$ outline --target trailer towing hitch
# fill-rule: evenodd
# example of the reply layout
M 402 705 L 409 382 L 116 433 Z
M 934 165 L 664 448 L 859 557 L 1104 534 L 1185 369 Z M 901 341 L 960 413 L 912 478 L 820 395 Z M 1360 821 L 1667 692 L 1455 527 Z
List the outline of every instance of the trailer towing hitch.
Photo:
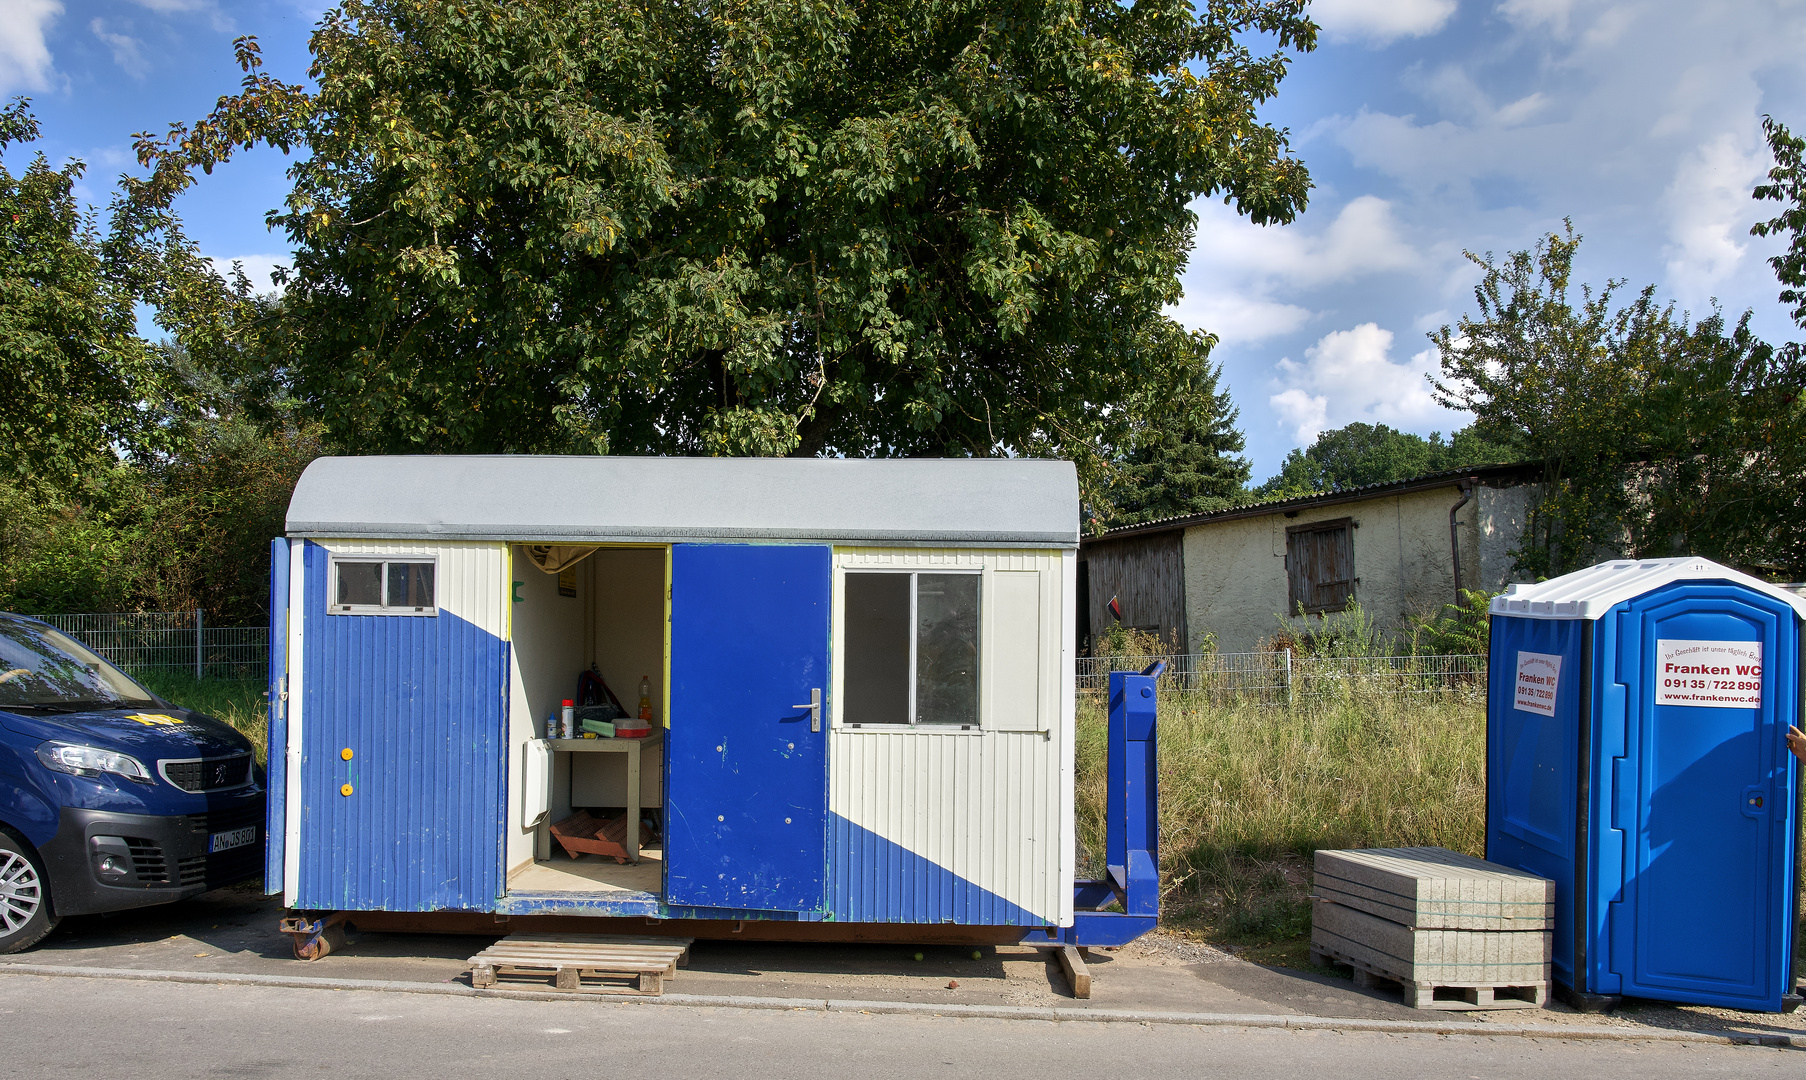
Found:
M 1157 680 L 1166 664 L 1159 661 L 1143 672 L 1112 672 L 1109 676 L 1109 699 L 1105 861 L 1108 875 L 1103 879 L 1075 881 L 1074 925 L 1060 930 L 1060 942 L 1081 947 L 1122 945 L 1156 928 L 1160 895 L 1158 864 Z M 1121 912 L 1101 910 L 1114 903 L 1121 906 Z

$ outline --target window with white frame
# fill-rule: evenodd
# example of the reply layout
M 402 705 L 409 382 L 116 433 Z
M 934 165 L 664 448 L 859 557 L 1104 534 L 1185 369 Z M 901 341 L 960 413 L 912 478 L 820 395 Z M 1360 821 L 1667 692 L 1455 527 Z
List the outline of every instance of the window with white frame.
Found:
M 979 605 L 981 576 L 977 570 L 964 572 L 886 571 L 848 571 L 844 577 L 844 675 L 841 720 L 848 725 L 929 725 L 974 728 L 979 725 Z
M 372 556 L 334 556 L 331 562 L 328 609 L 332 614 L 371 614 L 436 615 L 436 560 L 429 556 L 376 557 Z

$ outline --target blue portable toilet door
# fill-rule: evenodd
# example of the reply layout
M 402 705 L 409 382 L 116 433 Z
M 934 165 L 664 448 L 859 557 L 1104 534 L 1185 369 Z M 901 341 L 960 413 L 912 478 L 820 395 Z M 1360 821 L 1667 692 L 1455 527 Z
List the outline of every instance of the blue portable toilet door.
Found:
M 492 911 L 500 893 L 504 807 L 502 795 L 507 665 L 503 604 L 504 550 L 500 545 L 424 545 L 413 552 L 339 554 L 339 571 L 354 562 L 376 604 L 328 604 L 335 571 L 329 550 L 309 540 L 304 557 L 304 610 L 289 617 L 303 619 L 299 717 L 301 750 L 298 907 L 311 910 Z M 398 572 L 409 576 L 398 588 L 392 581 Z M 430 584 L 420 569 L 431 565 Z
M 670 686 L 666 803 L 666 901 L 668 905 L 766 911 L 811 912 L 825 909 L 828 661 L 831 593 L 831 549 L 825 545 L 739 545 L 683 544 L 672 548 Z
M 1799 646 L 1794 613 L 1784 603 L 1729 585 L 1697 584 L 1668 587 L 1632 602 L 1624 614 L 1620 677 L 1628 690 L 1626 757 L 1614 761 L 1612 827 L 1633 830 L 1623 900 L 1611 906 L 1611 963 L 1628 995 L 1775 1011 L 1791 988 L 1794 789 L 1783 734 L 1798 711 L 1797 659 Z

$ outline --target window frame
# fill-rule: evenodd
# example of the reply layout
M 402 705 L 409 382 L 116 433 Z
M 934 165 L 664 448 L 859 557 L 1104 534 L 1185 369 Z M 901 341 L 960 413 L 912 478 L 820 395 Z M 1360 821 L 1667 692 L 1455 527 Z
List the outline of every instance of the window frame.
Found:
M 985 570 L 981 567 L 907 566 L 881 567 L 858 567 L 844 566 L 835 568 L 841 579 L 836 591 L 844 602 L 846 576 L 856 574 L 908 575 L 910 579 L 908 620 L 910 628 L 908 666 L 907 723 L 860 722 L 847 719 L 844 713 L 845 688 L 833 704 L 833 726 L 847 730 L 870 732 L 928 732 L 942 734 L 980 734 L 985 728 L 984 692 L 985 632 Z M 915 578 L 922 574 L 974 577 L 978 579 L 975 638 L 977 656 L 975 673 L 974 722 L 967 724 L 918 720 L 916 707 L 918 675 L 917 664 L 919 641 L 918 586 Z M 845 626 L 846 613 L 843 606 L 840 618 L 842 628 L 840 646 L 843 652 L 839 663 L 846 665 L 845 650 L 847 646 Z
M 372 615 L 422 617 L 436 617 L 441 609 L 437 603 L 440 581 L 438 554 L 384 553 L 330 553 L 326 594 L 328 615 Z M 433 568 L 433 604 L 425 607 L 387 605 L 389 564 L 417 564 L 430 563 Z M 346 564 L 366 565 L 375 564 L 383 567 L 378 595 L 384 602 L 376 605 L 347 605 L 334 602 L 338 594 L 339 567 Z

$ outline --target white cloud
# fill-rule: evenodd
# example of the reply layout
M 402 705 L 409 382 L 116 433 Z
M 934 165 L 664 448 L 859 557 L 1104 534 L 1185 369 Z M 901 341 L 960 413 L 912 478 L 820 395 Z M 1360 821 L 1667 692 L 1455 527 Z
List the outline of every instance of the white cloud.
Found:
M 217 0 L 134 0 L 138 5 L 163 16 L 183 14 L 204 13 L 208 15 L 214 29 L 221 32 L 229 32 L 232 28 L 232 21 L 219 8 Z
M 1736 136 L 1725 132 L 1681 160 L 1666 195 L 1671 243 L 1664 249 L 1668 283 L 1684 302 L 1697 303 L 1712 295 L 1714 289 L 1738 268 L 1748 246 L 1748 226 L 1752 216 L 1750 191 L 1763 178 L 1770 160 L 1766 150 L 1742 149 Z
M 1302 226 L 1257 226 L 1215 200 L 1195 204 L 1199 219 L 1193 256 L 1184 280 L 1185 295 L 1172 314 L 1185 325 L 1215 333 L 1226 343 L 1259 341 L 1298 330 L 1313 316 L 1308 308 L 1273 297 L 1275 292 L 1291 292 L 1416 267 L 1423 260 L 1405 239 L 1389 202 L 1372 195 L 1348 201 L 1323 230 L 1313 235 Z
M 97 38 L 110 48 L 115 63 L 132 78 L 142 80 L 149 70 L 149 64 L 143 54 L 140 42 L 128 35 L 108 31 L 102 18 L 94 18 L 90 24 L 90 28 Z
M 1290 333 L 1304 326 L 1313 315 L 1308 309 L 1295 305 L 1240 294 L 1232 291 L 1208 292 L 1201 290 L 1194 294 L 1188 291 L 1168 314 L 1186 327 L 1207 330 L 1224 342 L 1255 342 Z
M 1505 0 L 1495 9 L 1511 23 L 1525 29 L 1532 29 L 1547 26 L 1558 35 L 1565 35 L 1576 0 Z
M 1405 431 L 1434 426 L 1459 427 L 1460 417 L 1436 405 L 1426 376 L 1437 369 L 1436 351 L 1428 348 L 1399 363 L 1389 356 L 1395 336 L 1371 321 L 1346 330 L 1331 332 L 1305 350 L 1303 363 L 1283 358 L 1277 366 L 1284 387 L 1270 396 L 1267 402 L 1300 445 L 1308 444 L 1323 430 L 1355 422 L 1382 423 Z
M 1333 37 L 1362 39 L 1377 44 L 1385 44 L 1403 37 L 1420 37 L 1440 31 L 1457 9 L 1456 0 L 1312 0 L 1309 10 L 1312 19 Z
M 5 0 L 0 6 L 0 95 L 20 90 L 49 90 L 53 73 L 52 60 L 45 38 L 49 26 L 63 11 L 61 0 Z
M 278 267 L 292 266 L 292 254 L 248 254 L 229 257 L 208 257 L 217 272 L 230 281 L 234 262 L 239 263 L 257 293 L 265 293 L 277 290 L 271 279 L 271 272 Z

